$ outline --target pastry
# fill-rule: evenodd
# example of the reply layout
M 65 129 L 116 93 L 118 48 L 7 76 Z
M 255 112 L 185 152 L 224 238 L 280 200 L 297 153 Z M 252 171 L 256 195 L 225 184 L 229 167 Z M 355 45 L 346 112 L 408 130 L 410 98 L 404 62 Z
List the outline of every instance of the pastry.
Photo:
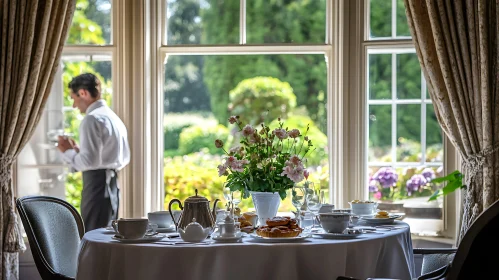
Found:
M 253 225 L 256 226 L 258 217 L 256 213 L 252 212 L 246 212 L 242 214 L 242 218 L 243 217 Z
M 256 232 L 258 236 L 275 238 L 284 237 L 295 237 L 299 235 L 303 230 L 297 225 L 297 221 L 288 217 L 275 217 L 266 221 L 266 225 L 259 227 Z
M 375 218 L 389 218 L 389 215 L 387 211 L 378 211 L 376 215 L 375 214 Z

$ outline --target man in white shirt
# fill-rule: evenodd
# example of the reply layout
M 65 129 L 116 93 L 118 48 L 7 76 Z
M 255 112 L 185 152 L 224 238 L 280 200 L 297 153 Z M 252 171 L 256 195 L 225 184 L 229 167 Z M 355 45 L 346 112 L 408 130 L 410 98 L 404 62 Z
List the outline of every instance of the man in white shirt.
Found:
M 86 114 L 79 127 L 79 146 L 75 144 L 74 140 L 59 136 L 58 148 L 63 154 L 63 158 L 74 170 L 82 172 L 83 184 L 81 207 L 81 212 L 86 231 L 108 226 L 112 220 L 117 219 L 119 203 L 119 189 L 117 185 L 117 172 L 127 165 L 130 160 L 130 152 L 127 137 L 127 129 L 119 117 L 109 108 L 101 97 L 101 83 L 95 75 L 88 73 L 75 77 L 68 85 L 73 101 L 73 108 L 78 108 L 82 114 Z

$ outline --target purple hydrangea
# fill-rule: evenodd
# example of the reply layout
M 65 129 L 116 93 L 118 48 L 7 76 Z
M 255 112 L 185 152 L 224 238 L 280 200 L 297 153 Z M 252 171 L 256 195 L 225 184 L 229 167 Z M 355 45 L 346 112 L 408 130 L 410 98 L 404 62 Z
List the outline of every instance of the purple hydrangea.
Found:
M 373 179 L 374 178 L 370 177 L 369 182 L 369 192 L 373 193 L 378 192 L 378 181 Z
M 429 182 L 433 180 L 436 176 L 436 175 L 433 169 L 429 168 L 426 168 L 422 171 L 421 176 L 422 174 L 425 178 L 427 182 Z
M 396 183 L 398 180 L 398 175 L 393 168 L 389 167 L 382 167 L 373 175 L 372 179 L 378 182 L 384 188 L 388 188 L 396 185 Z
M 422 186 L 426 185 L 428 181 L 427 180 L 422 174 L 414 174 L 406 183 L 406 188 L 409 196 L 411 196 L 413 192 L 419 191 Z

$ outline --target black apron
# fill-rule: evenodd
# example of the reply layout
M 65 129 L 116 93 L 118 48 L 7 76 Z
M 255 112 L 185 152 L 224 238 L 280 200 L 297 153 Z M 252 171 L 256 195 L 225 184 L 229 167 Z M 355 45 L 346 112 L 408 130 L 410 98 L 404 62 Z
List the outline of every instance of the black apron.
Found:
M 101 169 L 97 170 L 82 171 L 83 181 L 83 187 L 81 205 L 81 212 L 86 232 L 95 229 L 109 226 L 111 221 L 117 219 L 118 215 L 119 199 L 119 189 L 117 183 L 117 174 L 115 170 L 107 169 Z

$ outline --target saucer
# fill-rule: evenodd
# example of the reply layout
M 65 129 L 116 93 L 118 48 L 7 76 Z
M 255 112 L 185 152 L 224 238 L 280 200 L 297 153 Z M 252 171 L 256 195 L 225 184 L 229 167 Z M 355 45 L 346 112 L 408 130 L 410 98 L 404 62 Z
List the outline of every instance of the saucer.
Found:
M 211 238 L 216 241 L 219 242 L 235 242 L 239 241 L 242 237 L 242 234 L 238 233 L 240 234 L 236 234 L 236 236 L 228 237 L 221 236 L 217 235 L 212 236 Z
M 263 237 L 256 234 L 250 234 L 250 238 L 251 236 L 255 242 L 270 243 L 282 243 L 295 242 L 299 242 L 303 241 L 307 238 L 311 236 L 309 235 L 304 235 L 300 234 L 299 236 L 293 237 Z
M 319 233 L 313 233 L 314 238 L 316 236 L 317 236 L 321 238 L 328 239 L 354 239 L 360 236 L 363 233 L 350 234 L 352 233 L 331 233 L 321 232 Z
M 160 234 L 156 234 L 156 235 L 147 236 L 147 235 L 142 238 L 134 239 L 125 239 L 118 235 L 115 235 L 111 238 L 113 239 L 123 243 L 142 243 L 155 242 L 165 238 L 165 235 Z
M 397 219 L 401 217 L 401 215 L 389 215 L 389 217 L 387 218 L 376 218 L 372 215 L 368 217 L 364 216 L 362 216 L 359 218 L 370 224 L 393 224 L 395 219 Z

